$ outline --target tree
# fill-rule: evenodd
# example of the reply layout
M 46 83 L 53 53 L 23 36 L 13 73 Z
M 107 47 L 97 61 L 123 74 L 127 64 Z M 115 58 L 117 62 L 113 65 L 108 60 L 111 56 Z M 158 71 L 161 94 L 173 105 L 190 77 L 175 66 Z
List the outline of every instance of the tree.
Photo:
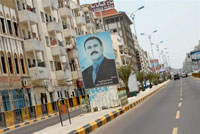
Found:
M 131 67 L 132 69 L 131 64 L 126 65 L 128 66 L 121 66 L 117 69 L 119 78 L 122 80 L 125 86 L 126 90 L 127 96 L 130 97 L 130 92 L 128 86 L 128 80 L 132 70 Z
M 154 73 L 153 83 L 154 85 L 158 85 L 160 77 L 160 74 L 158 73 Z
M 139 89 L 139 91 L 142 90 L 144 90 L 144 84 L 143 84 L 145 77 L 145 73 L 143 72 L 138 71 L 136 74 L 137 79 L 140 83 L 141 85 L 141 89 Z
M 149 72 L 146 77 L 148 78 L 146 79 L 148 79 L 150 84 L 150 88 L 152 88 L 152 82 L 154 78 L 154 73 L 153 72 Z

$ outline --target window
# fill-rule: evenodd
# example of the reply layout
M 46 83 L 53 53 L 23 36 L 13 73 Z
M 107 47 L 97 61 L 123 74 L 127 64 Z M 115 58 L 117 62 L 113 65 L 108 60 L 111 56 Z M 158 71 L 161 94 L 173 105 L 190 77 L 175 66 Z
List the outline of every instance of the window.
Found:
M 75 60 L 73 58 L 70 63 L 70 66 L 72 71 L 76 71 L 77 69 L 75 62 Z
M 5 74 L 7 74 L 6 63 L 5 56 L 3 52 L 1 52 L 1 62 L 4 75 Z
M 15 35 L 18 36 L 19 36 L 18 31 L 18 24 L 15 22 L 13 22 L 14 27 L 15 31 Z
M 119 22 L 119 18 L 118 17 L 114 19 L 116 20 L 114 21 Z
M 15 109 L 20 109 L 26 107 L 25 99 L 24 95 L 24 91 L 22 90 L 16 89 L 18 90 L 12 90 L 13 100 L 14 105 Z
M 60 93 L 61 92 L 57 91 L 58 98 L 60 98 Z
M 2 97 L 3 104 L 4 108 L 4 112 L 5 111 L 11 110 L 10 99 L 9 100 L 9 95 L 8 91 L 5 90 L 0 92 Z
M 111 23 L 114 23 L 115 21 L 115 19 L 113 17 L 111 20 Z
M 55 62 L 55 67 L 56 71 L 58 71 L 62 69 L 61 66 L 61 62 L 59 61 L 57 62 Z
M 42 20 L 42 22 L 46 22 L 45 21 L 44 13 L 42 12 L 40 12 Z
M 50 46 L 49 41 L 49 37 L 47 36 L 45 36 L 46 44 L 48 48 Z
M 7 21 L 9 32 L 11 35 L 13 34 L 12 29 L 11 22 L 12 21 L 8 20 Z
M 13 74 L 14 74 L 13 66 L 11 54 L 9 52 L 8 55 L 8 62 L 10 70 L 10 73 Z
M 25 69 L 23 56 L 21 54 L 20 59 L 20 61 L 22 69 L 23 74 L 25 74 Z
M 48 15 L 46 14 L 45 13 L 46 22 L 50 22 L 48 20 Z
M 50 62 L 51 71 L 55 71 L 54 67 L 54 63 L 55 62 L 51 61 Z
M 16 69 L 17 74 L 19 74 L 19 68 L 18 59 L 16 54 L 14 54 L 15 67 Z
M 110 19 L 107 19 L 106 22 L 108 24 L 110 24 Z
M 117 29 L 113 29 L 112 31 L 113 33 L 117 32 Z
M 28 67 L 31 68 L 31 64 L 30 59 L 27 59 L 28 63 Z
M 6 33 L 5 25 L 4 20 L 3 18 L 0 18 L 1 24 L 1 26 L 3 33 Z

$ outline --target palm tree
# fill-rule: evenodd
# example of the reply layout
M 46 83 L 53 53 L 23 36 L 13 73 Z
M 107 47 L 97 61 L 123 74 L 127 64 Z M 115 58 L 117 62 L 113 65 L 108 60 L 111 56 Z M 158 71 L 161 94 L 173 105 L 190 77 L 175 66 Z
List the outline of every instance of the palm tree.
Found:
M 137 79 L 140 83 L 141 85 L 141 89 L 139 89 L 139 91 L 142 90 L 144 90 L 144 87 L 143 82 L 145 78 L 145 73 L 143 72 L 138 71 L 136 74 Z
M 146 77 L 148 78 L 146 79 L 148 79 L 150 84 L 150 88 L 152 88 L 152 82 L 154 77 L 154 73 L 153 72 L 149 72 Z
M 160 74 L 158 73 L 154 73 L 153 83 L 154 85 L 158 85 L 160 77 Z
M 131 69 L 132 71 L 131 67 L 132 69 L 131 64 L 126 65 L 128 66 L 121 66 L 117 69 L 119 78 L 122 80 L 125 86 L 126 90 L 127 96 L 130 97 L 130 92 L 128 86 L 128 80 L 131 73 Z

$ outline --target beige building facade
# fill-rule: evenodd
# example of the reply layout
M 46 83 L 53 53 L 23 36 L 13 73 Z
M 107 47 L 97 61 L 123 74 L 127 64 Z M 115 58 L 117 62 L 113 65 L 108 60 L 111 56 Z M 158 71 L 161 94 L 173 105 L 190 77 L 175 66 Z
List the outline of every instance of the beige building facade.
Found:
M 12 0 L 4 0 L 0 1 L 0 57 L 1 55 L 0 62 L 0 112 L 3 112 L 11 110 L 18 109 L 26 107 L 31 107 L 35 105 L 33 89 L 32 87 L 30 74 L 28 68 L 24 51 L 23 40 L 20 30 L 18 16 L 15 5 Z M 20 111 L 15 111 L 14 115 L 15 114 Z M 2 119 L 1 122 L 3 121 Z

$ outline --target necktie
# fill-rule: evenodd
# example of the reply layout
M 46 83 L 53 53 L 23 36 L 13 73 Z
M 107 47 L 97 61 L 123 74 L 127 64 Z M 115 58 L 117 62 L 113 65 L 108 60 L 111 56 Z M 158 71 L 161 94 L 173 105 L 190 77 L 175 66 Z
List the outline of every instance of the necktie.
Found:
M 93 70 L 92 74 L 93 78 L 93 82 L 95 85 L 95 82 L 98 70 L 98 64 L 94 64 L 93 66 Z

